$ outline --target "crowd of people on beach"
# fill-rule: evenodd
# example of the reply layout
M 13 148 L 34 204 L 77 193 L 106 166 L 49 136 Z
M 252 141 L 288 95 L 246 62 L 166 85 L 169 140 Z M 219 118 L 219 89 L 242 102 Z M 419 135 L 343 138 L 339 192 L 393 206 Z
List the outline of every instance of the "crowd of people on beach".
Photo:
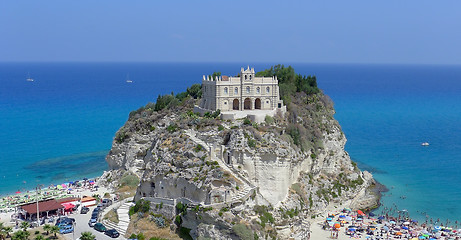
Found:
M 410 218 L 406 210 L 400 211 L 397 217 L 386 214 L 377 216 L 371 212 L 367 214 L 360 210 L 356 211 L 346 208 L 341 211 L 334 214 L 328 214 L 322 226 L 323 230 L 330 231 L 330 238 L 335 239 L 347 239 L 345 238 L 356 239 L 385 240 L 401 239 L 414 240 L 426 239 L 430 240 L 441 239 L 461 239 L 461 229 L 455 229 L 451 227 L 445 226 L 441 223 L 437 222 L 429 223 L 426 222 L 421 224 L 416 220 Z
M 0 198 L 0 213 L 5 212 L 14 212 L 16 207 L 22 205 L 34 202 L 39 201 L 46 200 L 44 199 L 59 198 L 74 197 L 80 192 L 87 189 L 92 190 L 98 187 L 95 183 L 96 183 L 97 179 L 90 179 L 84 178 L 83 180 L 73 181 L 56 185 L 52 184 L 45 188 L 37 190 L 31 190 L 22 192 L 18 190 L 15 194 L 10 195 L 6 196 Z

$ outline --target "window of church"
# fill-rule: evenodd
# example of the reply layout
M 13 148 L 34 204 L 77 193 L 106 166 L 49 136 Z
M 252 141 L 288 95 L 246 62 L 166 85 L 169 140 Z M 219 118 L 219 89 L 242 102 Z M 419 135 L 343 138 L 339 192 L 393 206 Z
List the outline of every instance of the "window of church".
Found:
M 234 94 L 238 94 L 238 89 L 237 86 L 234 90 Z
M 260 87 L 257 87 L 256 90 L 256 91 L 259 95 L 260 91 Z
M 228 94 L 228 88 L 226 86 L 224 89 L 224 94 Z
M 247 80 L 247 75 L 245 75 L 245 80 Z
M 252 75 L 250 75 L 249 77 L 250 81 L 252 79 Z
M 250 87 L 246 87 L 246 93 L 248 93 L 249 95 L 250 91 Z
M 270 87 L 267 87 L 266 89 L 266 93 L 270 93 Z

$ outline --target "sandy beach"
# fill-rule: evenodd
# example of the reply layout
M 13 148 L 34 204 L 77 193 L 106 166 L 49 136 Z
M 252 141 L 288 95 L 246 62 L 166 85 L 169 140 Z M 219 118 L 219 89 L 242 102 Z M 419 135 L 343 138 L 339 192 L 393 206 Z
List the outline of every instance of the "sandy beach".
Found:
M 54 185 L 54 187 L 50 187 L 42 189 L 39 195 L 39 199 L 43 199 L 56 198 L 56 199 L 72 197 L 79 198 L 86 196 L 91 196 L 98 195 L 102 198 L 106 193 L 112 194 L 112 190 L 106 188 L 106 187 L 98 185 L 98 178 L 93 179 L 81 180 L 75 182 L 88 183 L 79 185 L 74 184 L 69 187 L 69 183 L 66 184 L 67 188 L 61 187 L 64 185 Z M 2 197 L 3 203 L 0 208 L 0 222 L 4 223 L 5 226 L 15 226 L 15 210 L 16 206 L 23 205 L 20 202 L 24 201 L 24 199 L 31 199 L 26 203 L 34 203 L 36 198 L 36 190 L 32 190 L 24 193 L 19 193 Z M 8 199 L 21 199 L 21 201 L 16 201 L 19 203 L 15 203 L 14 201 L 8 201 Z M 57 186 L 61 186 L 58 190 Z
M 347 208 L 340 211 L 331 212 L 316 218 L 316 220 L 311 222 L 311 234 L 310 239 L 337 239 L 341 240 L 352 239 L 369 239 L 373 240 L 388 239 L 408 239 L 412 240 L 425 239 L 461 239 L 461 229 L 455 229 L 451 227 L 445 227 L 441 224 L 436 223 L 432 224 L 419 223 L 408 216 L 404 210 L 398 217 L 386 216 L 377 216 L 372 213 L 366 214 L 359 210 L 353 211 Z

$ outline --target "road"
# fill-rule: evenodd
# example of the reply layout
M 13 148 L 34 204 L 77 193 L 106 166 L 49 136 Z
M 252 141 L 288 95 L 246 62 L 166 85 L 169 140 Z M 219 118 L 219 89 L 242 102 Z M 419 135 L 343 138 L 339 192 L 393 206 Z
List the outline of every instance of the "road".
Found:
M 76 225 L 74 229 L 74 233 L 70 233 L 64 235 L 67 239 L 74 240 L 80 237 L 82 232 L 88 231 L 92 233 L 95 235 L 97 240 L 111 240 L 115 239 L 106 235 L 102 232 L 99 232 L 94 229 L 88 225 L 88 222 L 91 216 L 92 211 L 95 209 L 95 205 L 94 207 L 90 207 L 90 211 L 88 213 L 84 214 L 80 214 L 80 209 L 74 213 L 68 216 L 68 217 L 75 218 L 75 221 Z M 116 240 L 125 240 L 124 236 L 119 236 Z M 101 220 L 103 216 L 100 216 Z

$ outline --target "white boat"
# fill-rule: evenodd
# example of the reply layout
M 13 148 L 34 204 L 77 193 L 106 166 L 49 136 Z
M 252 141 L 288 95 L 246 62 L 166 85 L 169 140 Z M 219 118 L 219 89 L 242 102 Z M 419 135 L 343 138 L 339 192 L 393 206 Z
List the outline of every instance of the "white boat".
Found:
M 31 82 L 35 81 L 34 80 L 34 79 L 30 77 L 30 73 L 28 73 L 28 77 L 27 75 L 26 81 Z
M 423 146 L 429 146 L 429 143 L 428 142 L 424 142 L 420 145 Z
M 130 80 L 129 75 L 130 74 L 127 74 L 127 78 L 126 82 L 128 83 L 132 83 L 134 81 Z

